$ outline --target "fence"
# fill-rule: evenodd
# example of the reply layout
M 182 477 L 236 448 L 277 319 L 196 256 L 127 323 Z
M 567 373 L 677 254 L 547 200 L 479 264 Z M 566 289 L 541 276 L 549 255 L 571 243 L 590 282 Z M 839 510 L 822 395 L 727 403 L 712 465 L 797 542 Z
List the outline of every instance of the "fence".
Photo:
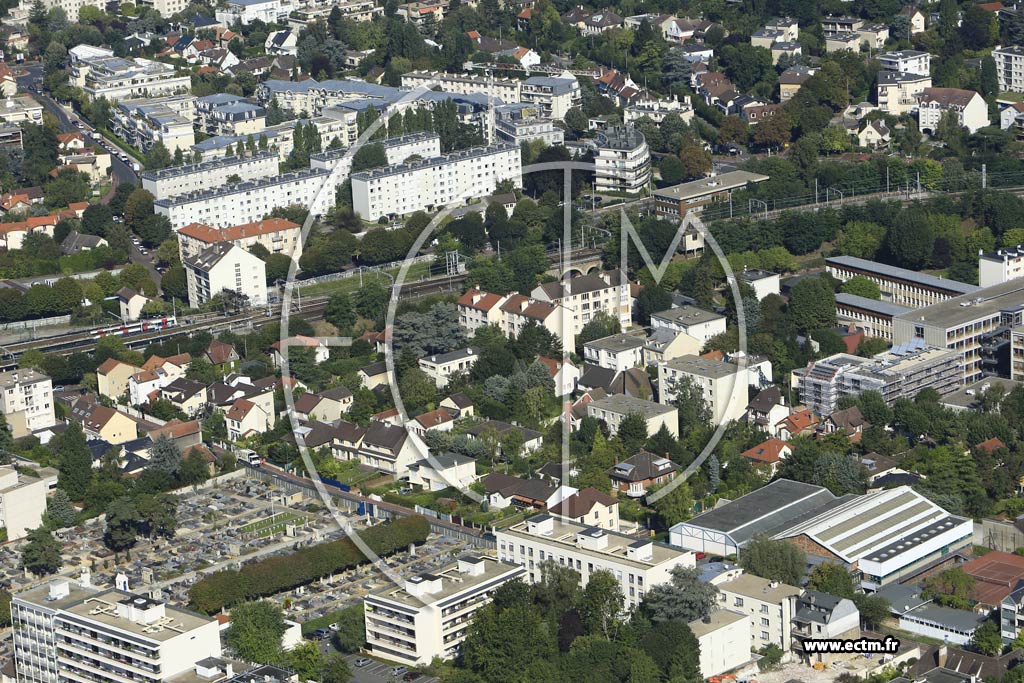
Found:
M 0 330 L 6 331 L 13 330 L 24 330 L 48 326 L 65 325 L 70 324 L 71 319 L 71 315 L 64 315 L 45 318 L 12 322 L 0 324 Z
M 432 254 L 425 254 L 407 260 L 391 262 L 374 266 L 361 266 L 357 269 L 328 274 L 306 279 L 294 281 L 293 286 L 299 288 L 356 277 L 362 274 L 370 274 L 378 272 L 386 272 L 400 269 L 404 264 L 433 263 L 437 257 Z

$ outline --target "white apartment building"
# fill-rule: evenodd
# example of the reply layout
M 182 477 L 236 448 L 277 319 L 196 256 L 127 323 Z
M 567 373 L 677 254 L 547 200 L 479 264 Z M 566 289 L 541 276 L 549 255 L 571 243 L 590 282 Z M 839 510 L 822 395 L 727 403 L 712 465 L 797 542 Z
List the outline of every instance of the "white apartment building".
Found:
M 140 150 L 147 151 L 157 142 L 161 142 L 172 154 L 180 148 L 186 154 L 195 143 L 193 116 L 195 97 L 186 94 L 150 99 L 131 100 L 120 102 L 112 110 L 112 131 L 121 139 Z
M 747 405 L 748 368 L 727 361 L 711 359 L 695 355 L 687 355 L 658 364 L 660 394 L 659 401 L 668 405 L 675 401 L 677 383 L 683 378 L 688 378 L 702 389 L 703 397 L 711 412 L 712 420 L 715 425 L 739 419 L 743 416 Z
M 694 113 L 689 95 L 680 99 L 674 94 L 672 99 L 656 99 L 643 101 L 628 105 L 623 110 L 623 121 L 625 125 L 630 125 L 642 118 L 649 118 L 659 124 L 670 114 L 678 115 L 683 122 L 688 124 L 692 122 Z
M 932 79 L 928 74 L 903 73 L 892 71 L 880 71 L 878 75 L 876 90 L 877 100 L 879 108 L 883 112 L 895 115 L 900 115 L 912 111 L 917 105 L 919 95 L 932 86 Z
M 621 333 L 584 343 L 584 358 L 585 362 L 618 372 L 644 365 L 644 348 L 646 344 L 646 338 L 640 335 L 625 333 Z
M 163 18 L 168 19 L 174 15 L 184 11 L 190 3 L 186 0 L 139 0 L 138 5 L 141 7 L 147 7 L 159 12 Z
M 656 313 L 651 315 L 651 325 L 654 330 L 663 329 L 684 333 L 697 340 L 703 345 L 711 338 L 726 331 L 726 320 L 724 315 L 698 308 L 694 306 L 686 305 Z
M 880 338 L 892 343 L 893 335 L 893 318 L 910 311 L 908 307 L 903 306 L 886 301 L 873 299 L 840 292 L 836 294 L 836 311 L 838 322 L 843 325 L 852 323 L 863 330 L 866 336 Z
M 5 529 L 8 541 L 18 540 L 25 537 L 28 531 L 40 527 L 46 509 L 49 484 L 45 479 L 23 474 L 11 466 L 0 467 L 0 525 Z
M 859 275 L 867 278 L 879 286 L 882 294 L 882 300 L 909 308 L 921 308 L 962 295 L 977 292 L 980 288 L 973 285 L 851 256 L 837 256 L 826 258 L 826 272 L 843 283 Z
M 215 17 L 217 21 L 225 26 L 231 26 L 237 21 L 245 25 L 257 20 L 267 23 L 275 23 L 281 18 L 287 16 L 292 7 L 290 2 L 279 0 L 228 0 L 226 9 L 217 11 Z
M 924 89 L 918 97 L 919 130 L 934 135 L 942 115 L 949 110 L 953 113 L 958 124 L 973 134 L 979 129 L 990 124 L 987 104 L 979 93 L 963 89 L 930 87 Z
M 673 437 L 678 437 L 678 411 L 674 406 L 662 404 L 622 394 L 613 394 L 594 400 L 586 404 L 586 415 L 605 422 L 611 435 L 615 434 L 624 419 L 630 415 L 638 415 L 645 420 L 648 435 L 653 435 L 664 426 Z
M 227 93 L 218 93 L 196 99 L 196 127 L 208 136 L 229 135 L 235 136 L 258 135 L 266 128 L 266 109 L 241 96 Z
M 539 105 L 541 116 L 548 119 L 563 120 L 568 110 L 582 104 L 582 91 L 576 77 L 569 72 L 564 72 L 557 77 L 543 76 L 534 76 L 523 81 L 521 88 L 521 101 L 525 103 L 533 103 Z
M 330 177 L 330 173 L 322 169 L 307 169 L 231 185 L 223 186 L 156 200 L 154 204 L 156 214 L 167 216 L 176 231 L 192 223 L 200 223 L 214 227 L 225 227 L 256 222 L 269 215 L 274 208 L 295 205 L 306 207 L 315 215 L 323 215 L 334 202 L 334 186 L 324 187 L 325 183 Z
M 902 50 L 884 53 L 878 57 L 882 70 L 900 73 L 923 75 L 930 75 L 931 54 L 915 50 Z
M 388 586 L 380 592 L 364 597 L 364 614 L 367 645 L 371 653 L 386 659 L 409 665 L 427 665 L 435 658 L 449 660 L 458 657 L 474 614 L 490 602 L 495 591 L 509 581 L 525 577 L 526 571 L 523 567 L 497 560 L 492 557 L 467 555 L 435 573 L 423 573 L 407 579 L 401 587 Z
M 525 142 L 539 140 L 550 146 L 556 146 L 564 144 L 564 131 L 553 124 L 551 120 L 541 118 L 532 117 L 528 118 L 501 118 L 495 121 L 495 133 L 498 140 L 514 144 L 518 146 Z
M 433 71 L 413 71 L 402 75 L 401 86 L 410 89 L 421 87 L 428 89 L 438 88 L 442 91 L 466 95 L 471 94 L 478 94 L 497 99 L 504 103 L 517 103 L 521 101 L 521 90 L 523 82 L 516 79 L 500 78 L 470 74 L 456 74 Z
M 188 225 L 178 231 L 179 255 L 182 260 L 193 257 L 217 243 L 232 243 L 249 252 L 255 244 L 260 244 L 272 254 L 285 254 L 298 261 L 302 253 L 301 225 L 281 218 L 272 217 L 256 222 L 219 229 L 196 223 Z
M 19 438 L 39 429 L 56 425 L 51 378 L 31 368 L 22 368 L 0 373 L 0 411 L 5 417 L 14 437 Z
M 457 307 L 459 315 L 459 324 L 469 334 L 473 334 L 478 328 L 488 325 L 496 325 L 502 328 L 504 316 L 501 306 L 508 300 L 507 296 L 482 291 L 471 287 L 457 300 Z
M 775 645 L 788 653 L 792 644 L 792 620 L 796 612 L 798 598 L 802 592 L 800 588 L 745 573 L 734 579 L 718 585 L 720 608 L 745 614 L 750 623 L 750 638 L 749 649 L 758 650 L 768 645 Z
M 577 334 L 598 312 L 604 312 L 617 319 L 623 328 L 629 327 L 631 323 L 631 303 L 630 284 L 626 275 L 618 269 L 586 275 L 580 275 L 561 281 L 544 283 L 536 287 L 530 294 L 534 300 L 559 304 L 573 315 L 573 335 Z
M 642 191 L 651 180 L 651 160 L 649 148 L 642 133 L 629 126 L 613 126 L 599 133 L 597 139 L 597 150 L 595 158 L 595 178 L 594 189 L 598 192 L 615 192 L 636 193 Z
M 438 389 L 444 388 L 454 377 L 468 374 L 479 357 L 480 348 L 469 347 L 441 354 L 435 354 L 418 359 L 419 368 L 425 372 L 435 383 Z
M 1024 244 L 1013 247 L 1002 248 L 990 253 L 979 252 L 979 285 L 984 288 L 1019 278 L 1024 276 Z
M 0 123 L 14 125 L 25 123 L 41 124 L 43 120 L 43 107 L 28 94 L 13 96 L 5 97 L 0 105 Z
M 996 66 L 999 90 L 1007 92 L 1024 92 L 1024 47 L 1019 46 L 996 47 L 991 54 Z
M 357 173 L 351 176 L 353 206 L 356 213 L 366 220 L 376 220 L 383 216 L 397 216 L 459 203 L 492 195 L 501 181 L 511 180 L 516 187 L 522 187 L 520 147 L 506 143 L 491 146 L 471 148 L 444 155 Z
M 241 182 L 279 175 L 278 157 L 275 151 L 264 150 L 245 156 L 224 157 L 195 164 L 171 167 L 165 169 L 144 171 L 141 175 L 142 188 L 152 193 L 155 199 L 162 199 L 212 188 L 227 185 L 232 177 L 237 177 Z
M 190 92 L 192 78 L 187 74 L 178 76 L 174 66 L 141 58 L 124 58 L 115 56 L 112 50 L 82 44 L 69 50 L 69 80 L 71 85 L 82 89 L 89 99 L 104 97 L 113 102 L 136 98 L 146 98 Z
M 196 308 L 223 291 L 231 291 L 246 297 L 250 305 L 257 306 L 266 304 L 266 271 L 264 262 L 237 245 L 227 242 L 222 242 L 212 246 L 195 256 L 183 260 L 186 271 L 190 306 Z
M 10 610 L 14 627 L 14 656 L 18 680 L 27 683 L 122 683 L 129 681 L 157 683 L 194 669 L 198 661 L 221 654 L 218 620 L 167 605 L 161 601 L 119 590 L 92 588 L 84 577 L 81 585 L 59 577 L 46 585 L 13 596 Z
M 702 676 L 708 678 L 738 669 L 750 660 L 751 627 L 749 618 L 745 614 L 727 609 L 717 609 L 705 618 L 690 622 L 689 627 L 697 639 L 700 650 L 700 669 Z
M 496 532 L 499 559 L 524 566 L 528 582 L 535 583 L 541 580 L 541 564 L 549 560 L 574 569 L 581 575 L 581 586 L 585 587 L 595 571 L 608 571 L 618 579 L 624 596 L 626 610 L 632 610 L 639 604 L 650 587 L 670 581 L 672 568 L 679 566 L 693 568 L 696 564 L 694 553 L 655 542 L 649 538 L 638 539 L 620 533 L 574 523 L 545 514 L 540 514 Z
M 396 165 L 401 164 L 410 157 L 434 158 L 441 155 L 440 138 L 436 133 L 421 132 L 388 139 L 373 144 L 379 144 L 383 147 L 388 165 Z M 349 148 L 339 148 L 310 155 L 310 167 L 316 169 L 325 169 L 335 173 L 335 182 L 347 179 L 350 173 L 354 151 Z

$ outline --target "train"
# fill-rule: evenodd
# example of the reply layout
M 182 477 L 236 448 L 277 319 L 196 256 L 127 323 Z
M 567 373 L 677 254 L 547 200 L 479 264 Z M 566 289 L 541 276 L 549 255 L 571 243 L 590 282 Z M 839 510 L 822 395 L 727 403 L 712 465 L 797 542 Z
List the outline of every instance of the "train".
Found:
M 128 336 L 148 332 L 172 328 L 177 326 L 177 321 L 174 316 L 156 319 L 144 320 L 96 329 L 91 332 L 91 338 L 96 339 L 108 336 Z

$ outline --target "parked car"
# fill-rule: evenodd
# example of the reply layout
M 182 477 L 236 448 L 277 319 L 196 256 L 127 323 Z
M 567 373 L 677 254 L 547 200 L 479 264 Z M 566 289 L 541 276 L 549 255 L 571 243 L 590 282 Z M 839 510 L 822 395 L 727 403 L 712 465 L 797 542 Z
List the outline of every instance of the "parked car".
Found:
M 391 668 L 390 674 L 395 677 L 405 675 L 408 671 L 408 667 L 403 665 L 399 665 Z
M 356 658 L 353 663 L 355 667 L 360 668 L 364 667 L 370 664 L 373 661 L 370 659 L 365 657 Z

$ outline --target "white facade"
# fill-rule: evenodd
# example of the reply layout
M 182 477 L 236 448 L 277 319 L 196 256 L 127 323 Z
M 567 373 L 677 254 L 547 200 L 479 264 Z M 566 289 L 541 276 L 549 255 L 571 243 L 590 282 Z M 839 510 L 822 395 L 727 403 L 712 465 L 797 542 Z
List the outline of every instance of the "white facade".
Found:
M 933 88 L 925 88 L 918 97 L 919 128 L 922 132 L 935 133 L 939 122 L 945 112 L 951 111 L 959 125 L 967 129 L 972 134 L 981 128 L 989 125 L 988 105 L 978 92 L 949 88 Z
M 926 52 L 911 50 L 905 50 L 885 53 L 878 57 L 883 70 L 909 74 L 926 75 L 930 74 L 931 55 Z
M 192 86 L 189 74 L 178 76 L 174 66 L 141 58 L 123 58 L 115 56 L 112 50 L 86 45 L 79 45 L 69 50 L 70 67 L 69 72 L 70 85 L 80 88 L 91 99 L 104 97 L 113 102 L 127 99 L 153 97 L 188 92 Z
M 375 220 L 383 216 L 396 216 L 458 203 L 491 195 L 502 181 L 511 180 L 516 187 L 522 187 L 520 147 L 502 142 L 494 146 L 473 148 L 423 160 L 357 173 L 351 176 L 353 206 L 356 213 L 366 220 Z
M 999 88 L 1000 91 L 1009 92 L 1024 92 L 1024 47 L 1018 46 L 1007 46 L 1005 47 L 998 47 L 992 51 L 991 55 L 995 63 Z
M 271 254 L 284 254 L 297 261 L 302 255 L 301 225 L 284 219 L 271 217 L 254 223 L 238 225 L 220 229 L 213 228 L 200 224 L 191 224 L 178 231 L 179 256 L 183 261 L 187 258 L 196 256 L 204 250 L 219 242 L 230 242 L 249 252 L 257 244 L 262 246 Z
M 700 648 L 700 670 L 703 677 L 707 678 L 731 671 L 745 664 L 750 660 L 751 630 L 750 621 L 745 614 L 727 609 L 717 609 L 704 619 L 690 622 L 689 627 L 696 637 Z
M 238 20 L 244 25 L 257 20 L 267 23 L 274 23 L 281 17 L 287 15 L 291 8 L 291 3 L 286 3 L 281 0 L 229 0 L 226 10 L 220 10 L 216 12 L 216 20 L 226 26 L 231 26 Z
M 468 374 L 479 357 L 479 349 L 470 347 L 443 354 L 436 354 L 420 358 L 418 362 L 419 367 L 434 381 L 439 390 L 448 384 L 451 379 L 457 376 Z
M 876 89 L 876 97 L 880 111 L 890 114 L 899 115 L 910 112 L 917 107 L 917 97 L 927 88 L 932 87 L 932 78 L 926 74 L 900 73 L 893 71 L 883 71 L 878 74 Z
M 619 269 L 577 276 L 558 282 L 542 283 L 531 292 L 531 297 L 536 300 L 560 305 L 569 311 L 573 317 L 572 332 L 576 335 L 598 312 L 603 312 L 618 320 L 622 328 L 630 327 L 632 311 L 629 280 Z
M 726 331 L 726 321 L 725 316 L 691 306 L 683 306 L 653 314 L 651 318 L 651 325 L 653 329 L 667 329 L 677 332 L 682 332 L 697 340 L 703 345 L 711 338 Z
M 170 606 L 150 598 L 117 590 L 102 590 L 70 583 L 67 578 L 56 578 L 46 585 L 14 596 L 11 604 L 12 620 L 15 626 L 14 647 L 18 681 L 37 683 L 66 683 L 88 681 L 99 683 L 123 683 L 127 680 L 162 681 L 193 669 L 199 660 L 221 655 L 218 621 Z
M 435 158 L 441 155 L 440 138 L 436 133 L 423 132 L 384 140 L 379 143 L 383 147 L 388 165 L 400 164 L 410 157 Z M 348 148 L 340 148 L 310 155 L 310 167 L 314 169 L 326 169 L 335 174 L 335 181 L 347 179 L 350 173 L 355 150 Z
M 563 120 L 569 109 L 582 105 L 582 90 L 575 76 L 568 72 L 564 72 L 557 77 L 536 76 L 527 79 L 522 83 L 521 102 L 539 104 L 542 117 L 557 120 Z
M 702 391 L 703 397 L 711 412 L 712 420 L 715 425 L 739 419 L 743 416 L 747 403 L 747 387 L 749 383 L 749 369 L 726 361 L 709 359 L 694 355 L 687 355 L 658 364 L 660 394 L 659 401 L 665 404 L 670 404 L 676 400 L 676 385 L 683 378 L 688 378 Z
M 46 508 L 49 485 L 45 479 L 21 474 L 12 466 L 0 467 L 0 524 L 6 531 L 6 537 L 11 542 L 25 537 L 28 531 L 37 528 L 41 525 Z
M 617 373 L 635 367 L 644 365 L 644 353 L 645 337 L 627 333 L 622 333 L 585 343 L 584 348 L 584 358 L 586 362 L 604 368 L 613 370 Z
M 427 89 L 438 88 L 445 92 L 468 95 L 477 94 L 499 99 L 506 104 L 520 102 L 522 82 L 516 79 L 498 78 L 469 74 L 456 74 L 432 71 L 414 71 L 402 75 L 401 82 L 402 87 L 410 89 L 420 87 Z
M 196 308 L 225 290 L 235 292 L 246 297 L 250 305 L 257 306 L 266 304 L 266 269 L 263 261 L 236 245 L 229 243 L 220 243 L 184 262 L 187 277 L 190 307 Z
M 435 573 L 417 575 L 405 580 L 404 585 L 397 589 L 389 585 L 381 592 L 364 597 L 364 618 L 368 649 L 372 654 L 407 665 L 427 665 L 435 658 L 450 660 L 457 656 L 466 637 L 473 615 L 490 602 L 494 592 L 507 582 L 524 577 L 527 573 L 522 567 L 481 556 L 466 556 Z
M 323 187 L 331 174 L 323 169 L 308 169 L 233 185 L 229 185 L 158 200 L 154 203 L 155 213 L 167 216 L 176 231 L 194 222 L 220 228 L 256 222 L 269 215 L 274 208 L 296 205 L 308 208 L 314 215 L 323 215 L 334 202 L 334 187 Z
M 649 150 L 643 134 L 629 126 L 610 128 L 598 134 L 597 143 L 597 152 L 594 160 L 595 166 L 595 178 L 594 189 L 598 192 L 623 192 L 632 194 L 642 190 L 650 183 L 651 173 L 651 159 Z
M 639 415 L 644 419 L 648 435 L 653 435 L 664 426 L 673 437 L 678 437 L 678 410 L 674 407 L 621 394 L 614 394 L 587 403 L 586 407 L 588 416 L 605 422 L 611 435 L 616 434 L 622 422 L 628 415 L 635 414 Z
M 541 581 L 541 563 L 550 560 L 571 568 L 580 573 L 581 586 L 585 587 L 594 571 L 608 571 L 617 578 L 623 593 L 627 610 L 635 608 L 650 587 L 671 581 L 671 569 L 677 566 L 693 568 L 696 564 L 694 553 L 669 547 L 646 538 L 640 540 L 619 533 L 572 523 L 542 513 L 505 529 L 496 531 L 499 559 L 525 566 L 527 580 L 532 583 Z
M 735 579 L 719 584 L 719 607 L 745 614 L 749 622 L 750 634 L 748 649 L 758 650 L 769 645 L 776 645 L 785 652 L 790 651 L 792 640 L 792 619 L 796 611 L 796 601 L 801 592 L 800 588 L 758 577 L 751 574 L 743 574 Z
M 54 404 L 51 378 L 27 367 L 0 373 L 0 408 L 12 430 L 13 435 L 17 438 L 33 431 L 55 425 Z
M 112 108 L 112 132 L 126 142 L 140 150 L 147 151 L 158 142 L 162 143 L 172 155 L 179 148 L 186 154 L 195 142 L 193 118 L 195 98 L 187 94 L 150 99 L 140 99 L 117 102 L 117 106 Z
M 1024 276 L 1024 245 L 999 249 L 994 253 L 980 253 L 978 262 L 979 266 L 979 286 L 987 287 L 1019 278 Z
M 141 174 L 142 188 L 150 192 L 156 200 L 204 190 L 225 185 L 232 176 L 236 176 L 243 182 L 279 175 L 278 155 L 272 151 L 260 151 L 251 156 L 237 157 L 227 157 L 197 164 L 172 167 L 154 171 L 148 170 Z

